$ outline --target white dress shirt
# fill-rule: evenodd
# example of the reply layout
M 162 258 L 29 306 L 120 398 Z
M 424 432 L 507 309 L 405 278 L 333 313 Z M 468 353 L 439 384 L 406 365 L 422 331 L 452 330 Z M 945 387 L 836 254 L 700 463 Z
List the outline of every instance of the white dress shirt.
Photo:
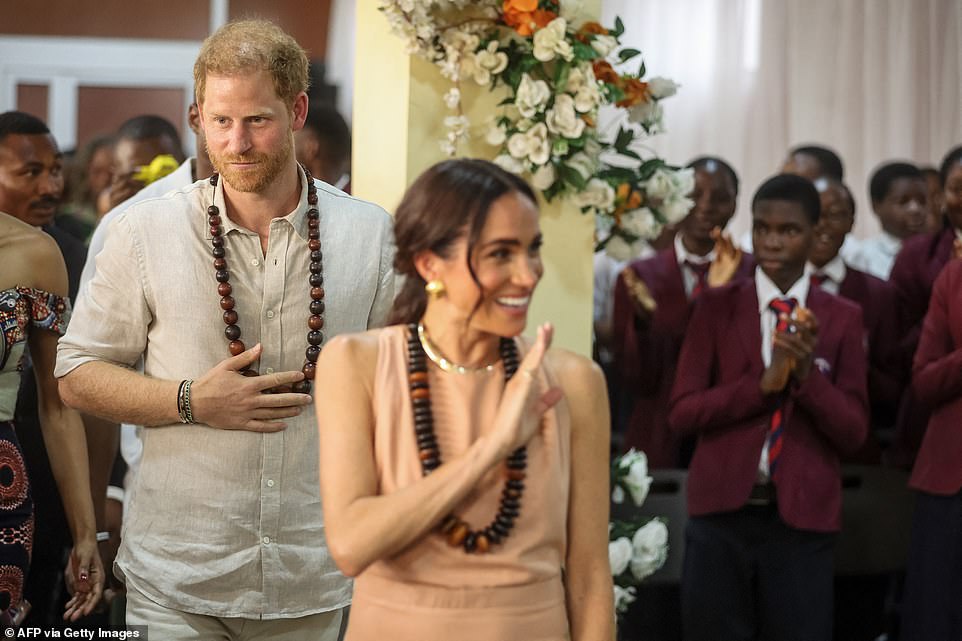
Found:
M 138 192 L 105 214 L 99 222 L 90 240 L 86 261 L 81 276 L 78 296 L 82 296 L 96 272 L 96 257 L 103 248 L 106 237 L 107 229 L 117 216 L 134 204 L 151 198 L 155 198 L 190 185 L 194 182 L 193 173 L 194 157 L 189 157 L 173 172 L 146 186 Z M 143 447 L 141 434 L 142 426 L 124 423 L 120 426 L 120 453 L 128 468 L 124 481 L 124 489 L 131 488 L 139 468 Z M 129 494 L 123 492 L 124 513 L 129 507 Z M 122 491 L 118 490 L 111 494 L 111 498 L 120 498 L 116 495 Z M 142 361 L 137 366 L 138 371 L 143 371 Z
M 709 264 L 715 259 L 716 253 L 713 248 L 708 254 L 703 256 L 691 253 L 685 248 L 681 233 L 677 233 L 674 238 L 674 248 L 682 276 L 685 289 L 686 297 L 690 299 L 693 291 L 698 281 L 698 275 L 686 262 L 701 265 Z
M 851 253 L 851 257 L 846 257 L 847 262 L 853 267 L 859 270 L 864 271 L 884 280 L 888 280 L 895 259 L 902 246 L 902 240 L 888 233 L 883 230 L 880 234 L 871 238 L 861 241 L 857 249 Z
M 756 291 L 759 307 L 762 359 L 766 369 L 771 363 L 776 324 L 778 320 L 778 316 L 769 306 L 772 301 L 777 299 L 794 298 L 797 302 L 797 306 L 805 306 L 809 292 L 810 276 L 807 268 L 803 274 L 791 287 L 787 292 L 783 293 L 760 267 L 756 267 L 755 276 Z M 760 456 L 758 471 L 758 481 L 762 483 L 766 482 L 770 479 L 768 457 L 768 443 L 767 438 Z
M 131 586 L 164 607 L 202 615 L 255 619 L 295 618 L 343 607 L 350 601 L 351 584 L 335 567 L 325 543 L 318 468 L 318 433 L 313 407 L 309 406 L 277 433 L 220 430 L 201 425 L 175 424 L 144 429 L 141 467 L 133 488 L 116 567 Z M 205 179 L 168 195 L 139 202 L 118 215 L 109 228 L 93 277 L 59 346 L 55 375 L 61 377 L 87 362 L 98 361 L 131 367 L 143 356 L 146 376 L 169 380 L 196 379 L 229 356 L 211 257 L 211 235 L 206 213 L 212 203 L 219 208 L 239 326 L 246 345 L 263 344 L 262 356 L 254 366 L 260 372 L 299 370 L 304 362 L 309 311 L 307 185 L 302 172 L 300 200 L 289 215 L 271 220 L 266 257 L 258 234 L 234 223 L 225 204 L 222 180 L 215 188 Z M 393 248 L 390 216 L 382 210 L 316 180 L 325 294 L 324 336 L 360 331 L 383 323 L 394 298 Z
M 822 289 L 834 295 L 839 294 L 841 284 L 844 280 L 847 274 L 847 267 L 841 255 L 837 255 L 821 268 L 815 268 L 813 264 L 809 264 L 807 269 L 812 276 L 824 276 L 825 278 L 820 285 Z

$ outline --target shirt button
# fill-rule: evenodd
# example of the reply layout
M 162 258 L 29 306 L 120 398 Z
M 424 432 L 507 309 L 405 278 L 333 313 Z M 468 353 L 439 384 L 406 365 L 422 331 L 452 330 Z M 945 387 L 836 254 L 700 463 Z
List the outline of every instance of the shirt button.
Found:
M 270 537 L 268 536 L 264 536 L 262 539 L 262 543 L 265 545 L 269 545 L 271 541 Z
M 272 367 L 268 367 L 265 371 L 266 374 L 270 374 L 274 373 L 274 369 Z
M 274 487 L 275 483 L 273 479 L 268 479 L 266 483 L 268 487 Z
M 261 263 L 260 262 L 258 259 L 255 258 L 251 260 L 251 264 L 256 267 L 257 266 Z
M 272 318 L 276 315 L 275 314 L 273 310 L 269 310 L 265 313 L 268 318 Z

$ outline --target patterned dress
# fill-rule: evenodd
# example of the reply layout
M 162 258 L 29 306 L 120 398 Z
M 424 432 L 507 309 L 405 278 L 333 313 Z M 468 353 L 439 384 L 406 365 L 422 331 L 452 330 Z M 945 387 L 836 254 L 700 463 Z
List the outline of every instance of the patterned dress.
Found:
M 29 567 L 34 529 L 33 506 L 29 482 L 20 446 L 15 433 L 13 418 L 22 369 L 26 358 L 25 350 L 28 332 L 38 329 L 63 334 L 70 314 L 70 304 L 68 299 L 38 289 L 18 287 L 0 291 L 0 620 L 10 620 L 22 606 L 24 581 Z

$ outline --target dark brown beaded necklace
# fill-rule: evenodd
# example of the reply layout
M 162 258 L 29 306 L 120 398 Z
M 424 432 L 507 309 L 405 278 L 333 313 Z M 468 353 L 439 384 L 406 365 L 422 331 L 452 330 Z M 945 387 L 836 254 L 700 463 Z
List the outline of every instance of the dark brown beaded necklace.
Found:
M 527 454 L 525 447 L 519 447 L 506 460 L 506 479 L 498 510 L 493 521 L 485 528 L 475 531 L 465 522 L 453 514 L 446 516 L 438 529 L 452 547 L 462 547 L 468 553 L 485 553 L 508 537 L 520 512 L 520 506 L 526 475 Z M 409 324 L 408 329 L 407 347 L 408 355 L 408 375 L 414 422 L 415 435 L 423 474 L 425 477 L 442 464 L 441 456 L 434 430 L 425 352 L 418 335 L 418 324 Z M 500 343 L 500 352 L 504 368 L 505 382 L 509 381 L 519 368 L 519 358 L 517 348 L 513 339 L 501 338 Z
M 305 379 L 291 386 L 290 391 L 302 393 L 311 393 L 311 381 L 315 378 L 316 363 L 324 338 L 322 331 L 324 324 L 324 297 L 322 259 L 316 189 L 311 174 L 302 166 L 307 182 L 309 208 L 307 213 L 310 256 L 309 273 L 310 297 L 306 357 L 302 370 Z M 208 208 L 208 221 L 210 228 L 215 278 L 218 283 L 217 292 L 221 296 L 220 305 L 224 311 L 225 335 L 229 342 L 228 348 L 232 356 L 238 355 L 246 350 L 246 346 L 240 339 L 241 333 L 229 278 L 222 224 L 219 208 L 212 203 Z M 250 368 L 246 368 L 240 372 L 246 376 L 257 376 L 258 372 Z M 215 174 L 210 177 L 210 184 L 216 187 L 220 175 Z M 275 388 L 274 392 L 289 391 Z

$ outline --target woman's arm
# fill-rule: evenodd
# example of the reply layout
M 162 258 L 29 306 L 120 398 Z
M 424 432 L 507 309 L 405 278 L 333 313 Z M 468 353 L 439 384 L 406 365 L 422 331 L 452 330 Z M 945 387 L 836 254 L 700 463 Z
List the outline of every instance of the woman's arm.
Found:
M 566 593 L 568 617 L 573 641 L 610 641 L 615 638 L 612 579 L 608 557 L 609 487 L 610 478 L 609 463 L 610 423 L 607 392 L 602 372 L 593 362 L 570 353 L 551 354 L 553 371 L 557 374 L 569 406 L 571 417 L 571 489 L 567 522 Z
M 448 460 L 430 474 L 407 487 L 387 495 L 378 495 L 374 454 L 372 393 L 377 354 L 377 333 L 339 336 L 326 345 L 318 362 L 317 379 L 325 382 L 317 387 L 316 407 L 320 439 L 320 473 L 328 546 L 337 565 L 346 575 L 355 576 L 375 561 L 393 556 L 420 538 L 443 519 L 470 493 L 489 470 L 500 463 L 515 449 L 528 441 L 537 429 L 542 413 L 560 399 L 560 390 L 539 390 L 533 377 L 524 375 L 522 369 L 537 369 L 550 339 L 550 331 L 539 331 L 539 341 L 523 361 L 516 376 L 510 382 L 501 401 L 492 434 L 477 439 L 462 455 Z
M 65 618 L 75 619 L 90 613 L 100 598 L 105 577 L 97 549 L 95 520 L 90 485 L 86 438 L 83 425 L 78 413 L 67 408 L 61 401 L 53 373 L 55 361 L 58 336 L 52 331 L 31 327 L 28 333 L 29 347 L 37 383 L 39 420 L 51 467 L 60 492 L 74 543 L 69 572 L 77 593 L 68 604 Z M 67 274 L 58 250 L 53 256 L 44 251 L 37 262 L 37 288 L 65 297 L 67 292 Z

